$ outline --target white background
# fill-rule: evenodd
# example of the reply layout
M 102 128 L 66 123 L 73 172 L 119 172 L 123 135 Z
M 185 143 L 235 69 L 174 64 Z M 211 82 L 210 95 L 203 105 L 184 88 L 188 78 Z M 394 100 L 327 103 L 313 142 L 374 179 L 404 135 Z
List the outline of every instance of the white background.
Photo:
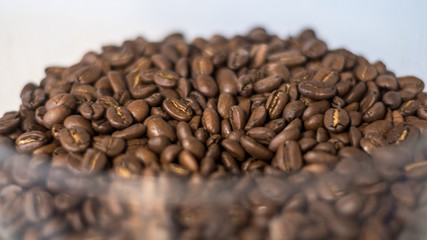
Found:
M 91 50 L 99 51 L 101 45 L 112 43 L 119 44 L 126 39 L 142 35 L 151 40 L 158 40 L 170 31 L 178 30 L 185 33 L 188 40 L 196 36 L 208 37 L 214 33 L 221 33 L 228 36 L 246 33 L 252 26 L 259 25 L 265 26 L 268 30 L 282 37 L 297 33 L 304 27 L 313 27 L 319 36 L 327 42 L 330 48 L 344 47 L 363 55 L 371 61 L 380 60 L 384 61 L 388 67 L 399 75 L 415 75 L 427 81 L 427 1 L 366 1 L 307 1 L 239 1 L 227 0 L 205 1 L 200 0 L 152 1 L 121 0 L 117 1 L 93 0 L 17 0 L 0 0 L 0 114 L 10 110 L 17 110 L 20 104 L 19 93 L 24 84 L 30 81 L 39 82 L 43 77 L 45 67 L 51 65 L 69 65 L 77 62 L 86 51 Z

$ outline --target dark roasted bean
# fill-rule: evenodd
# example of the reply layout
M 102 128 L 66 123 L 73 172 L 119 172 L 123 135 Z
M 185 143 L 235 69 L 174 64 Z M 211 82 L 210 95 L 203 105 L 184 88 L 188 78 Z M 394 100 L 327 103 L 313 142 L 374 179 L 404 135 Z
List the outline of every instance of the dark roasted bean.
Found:
M 300 94 L 313 100 L 322 100 L 332 98 L 336 93 L 336 87 L 327 83 L 310 80 L 309 81 L 305 81 L 300 83 L 298 86 L 298 90 Z

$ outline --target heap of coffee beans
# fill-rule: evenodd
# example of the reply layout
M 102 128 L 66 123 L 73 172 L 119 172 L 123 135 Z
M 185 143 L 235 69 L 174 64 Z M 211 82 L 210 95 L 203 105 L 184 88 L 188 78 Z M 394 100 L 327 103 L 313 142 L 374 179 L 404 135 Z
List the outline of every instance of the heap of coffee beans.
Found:
M 242 239 L 269 239 L 273 240 L 304 239 L 416 239 L 426 238 L 427 192 L 427 141 L 427 97 L 423 81 L 413 76 L 397 77 L 380 61 L 373 63 L 344 49 L 332 50 L 310 30 L 304 30 L 296 37 L 282 39 L 256 27 L 248 33 L 229 38 L 217 34 L 208 39 L 197 38 L 188 44 L 180 33 L 171 34 L 159 42 L 150 42 L 143 38 L 125 41 L 121 46 L 103 46 L 101 53 L 91 52 L 84 55 L 80 62 L 68 67 L 47 67 L 45 78 L 38 84 L 28 83 L 21 92 L 22 104 L 19 111 L 6 112 L 0 120 L 0 239 Z

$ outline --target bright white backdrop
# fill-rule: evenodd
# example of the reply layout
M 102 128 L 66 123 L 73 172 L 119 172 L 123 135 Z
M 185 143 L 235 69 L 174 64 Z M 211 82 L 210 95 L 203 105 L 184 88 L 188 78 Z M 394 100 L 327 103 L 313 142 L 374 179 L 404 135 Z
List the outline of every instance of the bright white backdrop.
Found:
M 252 26 L 261 25 L 282 37 L 296 33 L 304 27 L 313 27 L 319 36 L 326 41 L 331 48 L 344 47 L 367 57 L 370 61 L 383 60 L 388 67 L 399 75 L 413 74 L 427 81 L 427 1 L 371 1 L 367 0 L 357 1 L 318 1 L 314 0 L 284 1 L 267 1 L 219 0 L 213 1 L 191 0 L 168 1 L 154 0 L 147 1 L 127 0 L 114 1 L 98 0 L 13 0 L 0 0 L 0 114 L 10 110 L 17 110 L 20 103 L 19 94 L 23 85 L 28 81 L 38 82 L 42 79 L 45 67 L 49 65 L 69 65 L 76 62 L 88 50 L 98 51 L 101 45 L 111 43 L 120 44 L 123 40 L 141 35 L 151 40 L 159 39 L 170 31 L 179 30 L 185 33 L 188 39 L 198 36 L 207 37 L 214 33 L 221 33 L 229 36 L 238 33 L 243 34 Z

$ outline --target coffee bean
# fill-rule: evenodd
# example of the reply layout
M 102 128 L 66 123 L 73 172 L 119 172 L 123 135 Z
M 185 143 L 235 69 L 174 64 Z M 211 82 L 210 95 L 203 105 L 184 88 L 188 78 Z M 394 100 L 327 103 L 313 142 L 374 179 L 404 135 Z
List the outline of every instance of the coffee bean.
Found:
M 16 149 L 20 152 L 30 153 L 37 149 L 38 148 L 46 144 L 48 140 L 43 132 L 37 131 L 31 131 L 22 134 L 17 138 L 15 142 L 16 144 Z
M 132 116 L 130 112 L 127 108 L 123 107 L 109 107 L 106 112 L 106 117 L 109 123 L 115 128 L 119 129 L 123 129 L 128 127 L 132 124 L 133 120 Z
M 234 130 L 243 129 L 246 123 L 246 114 L 242 108 L 238 106 L 233 106 L 231 107 L 230 108 L 230 122 Z
M 314 38 L 315 39 L 311 39 L 305 42 L 302 47 L 302 53 L 306 56 L 310 58 L 317 58 L 325 54 L 327 50 L 327 48 L 326 44 L 322 41 Z
M 52 215 L 54 210 L 53 199 L 49 193 L 37 188 L 33 188 L 25 194 L 24 207 L 25 214 L 28 220 L 32 222 L 38 222 L 46 219 Z
M 194 75 L 197 76 L 201 74 L 205 74 L 210 75 L 213 71 L 213 65 L 209 57 L 195 57 L 192 62 L 191 65 L 191 69 Z
M 63 122 L 65 118 L 69 116 L 71 113 L 71 109 L 65 105 L 60 105 L 58 106 L 53 108 L 45 113 L 43 117 L 43 124 L 45 127 L 50 129 L 55 124 Z
M 300 169 L 302 166 L 303 161 L 302 160 L 302 156 L 300 148 L 297 142 L 295 141 L 286 141 L 286 143 L 280 145 L 276 153 L 273 161 L 275 162 L 278 168 L 286 172 L 291 173 L 296 171 Z
M 286 66 L 293 66 L 301 64 L 305 62 L 306 62 L 306 58 L 300 51 L 294 50 L 288 50 L 290 51 L 281 52 L 270 55 L 268 58 L 269 61 L 278 62 Z
M 205 74 L 200 74 L 202 75 L 198 75 L 195 81 L 195 88 L 206 97 L 215 97 L 218 93 L 218 87 L 214 79 L 210 76 Z
M 246 134 L 250 137 L 263 144 L 268 145 L 272 139 L 276 136 L 276 133 L 272 130 L 268 128 L 264 127 L 255 127 L 249 130 L 248 130 Z
M 239 161 L 241 161 L 245 160 L 245 151 L 239 143 L 240 142 L 228 139 L 224 139 L 221 143 L 221 146 L 229 153 L 235 158 Z
M 66 128 L 61 129 L 58 134 L 59 140 L 64 149 L 70 152 L 83 152 L 91 143 L 91 139 L 89 133 L 83 128 L 77 127 L 76 127 L 68 129 Z
M 271 151 L 261 144 L 257 142 L 253 138 L 244 136 L 240 136 L 240 143 L 245 150 L 252 156 L 257 159 L 264 160 L 268 160 L 272 159 L 273 155 Z
M 147 145 L 150 150 L 158 154 L 162 153 L 171 143 L 169 139 L 165 136 L 158 136 L 149 139 Z
M 283 113 L 282 115 L 286 120 L 286 121 L 290 122 L 297 118 L 301 117 L 305 111 L 306 110 L 306 106 L 302 101 L 296 100 L 297 101 L 292 101 L 286 105 L 287 106 L 283 109 Z
M 381 119 L 384 116 L 385 112 L 385 107 L 383 103 L 381 102 L 377 102 L 363 114 L 363 120 L 366 122 L 373 122 L 373 121 Z
M 199 159 L 200 159 L 205 155 L 205 151 L 206 151 L 205 147 L 200 141 L 193 137 L 189 136 L 189 137 L 184 138 L 181 142 L 183 148 L 188 151 L 195 157 Z
M 401 77 L 397 78 L 398 83 L 400 88 L 406 91 L 414 93 L 420 93 L 424 88 L 424 82 L 421 80 L 413 76 L 404 76 L 406 77 Z
M 179 162 L 184 168 L 194 172 L 198 171 L 199 167 L 196 158 L 187 150 L 183 150 L 179 153 L 178 160 Z
M 248 97 L 253 94 L 252 93 L 254 90 L 254 84 L 248 75 L 243 75 L 238 78 L 236 83 L 237 89 L 240 95 L 247 97 Z
M 350 121 L 349 117 L 346 111 L 342 109 L 338 109 L 330 108 L 331 109 L 327 110 L 324 116 L 324 122 L 325 128 L 334 133 L 339 133 L 344 131 L 348 125 L 349 125 Z
M 310 163 L 319 163 L 331 165 L 331 164 L 335 164 L 338 160 L 339 159 L 335 156 L 329 153 L 323 151 L 317 150 L 312 150 L 305 153 L 303 157 L 305 162 Z
M 357 66 L 356 67 L 354 71 L 356 77 L 362 81 L 366 81 L 365 82 L 369 81 L 374 80 L 377 75 L 377 72 L 374 66 L 367 64 L 361 64 Z
M 176 141 L 176 137 L 175 130 L 165 121 L 161 118 L 156 117 L 148 120 L 146 124 L 147 128 L 147 133 L 146 133 L 149 138 L 163 135 L 169 138 L 172 142 Z
M 203 127 L 211 134 L 215 134 L 219 133 L 220 129 L 220 119 L 217 112 L 214 109 L 210 108 L 206 108 L 203 113 L 202 120 Z
M 298 90 L 300 94 L 313 100 L 322 100 L 332 98 L 336 93 L 336 87 L 332 85 L 322 82 L 315 81 L 309 80 L 311 81 L 307 81 L 301 82 L 298 86 Z
M 281 76 L 274 75 L 260 80 L 256 82 L 255 83 L 253 86 L 254 91 L 258 93 L 261 93 L 270 92 L 276 89 L 281 85 L 282 81 L 283 80 L 279 77 Z
M 275 90 L 270 95 L 266 102 L 265 107 L 267 110 L 269 114 L 270 119 L 275 119 L 281 116 L 282 114 L 283 109 L 287 106 L 288 100 L 288 96 L 285 92 L 281 91 Z
M 193 114 L 192 109 L 183 101 L 176 99 L 168 99 L 162 102 L 162 108 L 173 118 L 179 121 L 188 121 L 192 118 Z
M 176 86 L 178 79 L 179 81 L 180 76 L 174 72 L 169 70 L 164 69 L 157 72 L 154 76 L 154 80 L 157 85 L 164 87 L 172 87 Z

